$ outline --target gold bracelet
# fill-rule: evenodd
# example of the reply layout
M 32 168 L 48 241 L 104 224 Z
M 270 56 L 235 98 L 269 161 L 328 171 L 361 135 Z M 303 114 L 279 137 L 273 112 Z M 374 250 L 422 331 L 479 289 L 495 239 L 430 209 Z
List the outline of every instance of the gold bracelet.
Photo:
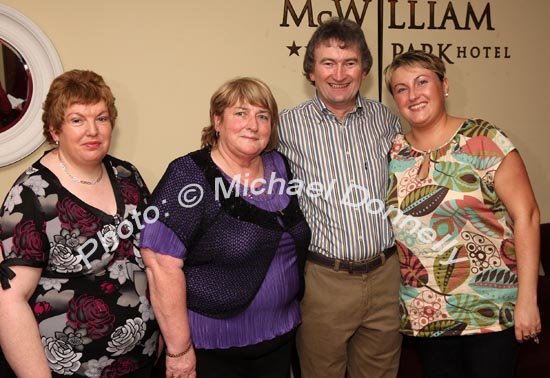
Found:
M 177 354 L 173 354 L 169 353 L 166 349 L 166 356 L 172 358 L 178 358 L 183 356 L 188 353 L 192 346 L 192 343 L 190 343 L 188 347 L 182 352 Z

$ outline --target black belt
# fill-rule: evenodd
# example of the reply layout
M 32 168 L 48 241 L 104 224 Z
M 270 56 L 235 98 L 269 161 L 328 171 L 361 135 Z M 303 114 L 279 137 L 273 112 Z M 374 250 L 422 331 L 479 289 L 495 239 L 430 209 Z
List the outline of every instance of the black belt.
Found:
M 312 262 L 320 265 L 334 269 L 336 271 L 346 271 L 350 273 L 366 273 L 374 270 L 383 265 L 388 258 L 395 253 L 397 247 L 393 246 L 387 249 L 386 249 L 376 256 L 369 259 L 355 261 L 330 258 L 319 253 L 311 251 L 308 252 L 307 259 Z

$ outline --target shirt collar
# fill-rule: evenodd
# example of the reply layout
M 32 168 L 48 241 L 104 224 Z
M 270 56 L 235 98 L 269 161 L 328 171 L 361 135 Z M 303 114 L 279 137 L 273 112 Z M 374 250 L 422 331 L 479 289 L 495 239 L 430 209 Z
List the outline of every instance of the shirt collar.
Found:
M 320 97 L 318 92 L 316 89 L 315 94 L 313 98 L 313 102 L 317 110 L 321 113 L 325 115 L 330 114 L 334 114 L 323 102 Z M 359 93 L 356 97 L 355 106 L 353 110 L 348 113 L 349 114 L 355 113 L 356 112 L 360 113 L 363 109 L 363 104 L 362 97 Z

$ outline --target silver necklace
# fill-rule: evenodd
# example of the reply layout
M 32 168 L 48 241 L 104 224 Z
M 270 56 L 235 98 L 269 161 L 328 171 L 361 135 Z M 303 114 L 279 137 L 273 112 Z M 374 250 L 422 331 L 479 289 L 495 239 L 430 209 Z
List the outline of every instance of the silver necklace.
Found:
M 95 185 L 102 179 L 103 175 L 103 167 L 98 177 L 94 180 L 90 181 L 81 179 L 71 174 L 67 169 L 61 158 L 59 151 L 58 150 L 57 156 L 58 154 L 59 164 L 64 173 L 73 181 L 77 183 L 88 185 Z

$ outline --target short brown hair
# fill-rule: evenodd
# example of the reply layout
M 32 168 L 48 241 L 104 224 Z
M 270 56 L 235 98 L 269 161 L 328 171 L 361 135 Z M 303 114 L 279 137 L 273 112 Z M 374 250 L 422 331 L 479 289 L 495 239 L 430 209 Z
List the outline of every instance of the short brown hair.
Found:
M 222 117 L 225 109 L 234 105 L 240 102 L 247 102 L 253 105 L 267 109 L 271 118 L 271 134 L 267 145 L 265 151 L 273 150 L 278 145 L 278 133 L 277 129 L 278 117 L 278 107 L 275 99 L 268 85 L 259 79 L 248 77 L 243 77 L 230 80 L 223 84 L 212 96 L 210 102 L 210 125 L 202 129 L 201 147 L 216 147 L 218 140 L 218 136 L 215 129 L 215 116 Z
M 74 104 L 96 104 L 103 100 L 107 107 L 112 127 L 114 127 L 118 113 L 115 103 L 115 98 L 107 85 L 101 76 L 92 71 L 80 70 L 75 69 L 64 73 L 53 80 L 43 106 L 43 113 L 42 117 L 43 125 L 43 133 L 49 143 L 54 143 L 50 130 L 60 133 L 65 117 L 65 112 L 67 108 Z
M 314 71 L 315 59 L 315 49 L 322 44 L 327 44 L 333 41 L 337 41 L 340 47 L 344 49 L 357 46 L 360 52 L 361 60 L 361 66 L 364 72 L 368 73 L 372 67 L 373 61 L 371 53 L 360 25 L 348 19 L 333 17 L 320 25 L 315 31 L 310 39 L 306 48 L 303 65 L 304 75 L 311 84 L 315 86 L 315 82 L 311 80 L 309 74 Z
M 409 51 L 396 56 L 390 64 L 384 69 L 385 81 L 386 86 L 391 94 L 393 95 L 393 90 L 391 86 L 391 82 L 393 75 L 397 69 L 406 66 L 418 66 L 432 71 L 436 74 L 440 81 L 443 81 L 446 75 L 446 70 L 444 62 L 438 57 L 430 53 L 425 52 L 421 50 L 415 50 L 413 51 Z

